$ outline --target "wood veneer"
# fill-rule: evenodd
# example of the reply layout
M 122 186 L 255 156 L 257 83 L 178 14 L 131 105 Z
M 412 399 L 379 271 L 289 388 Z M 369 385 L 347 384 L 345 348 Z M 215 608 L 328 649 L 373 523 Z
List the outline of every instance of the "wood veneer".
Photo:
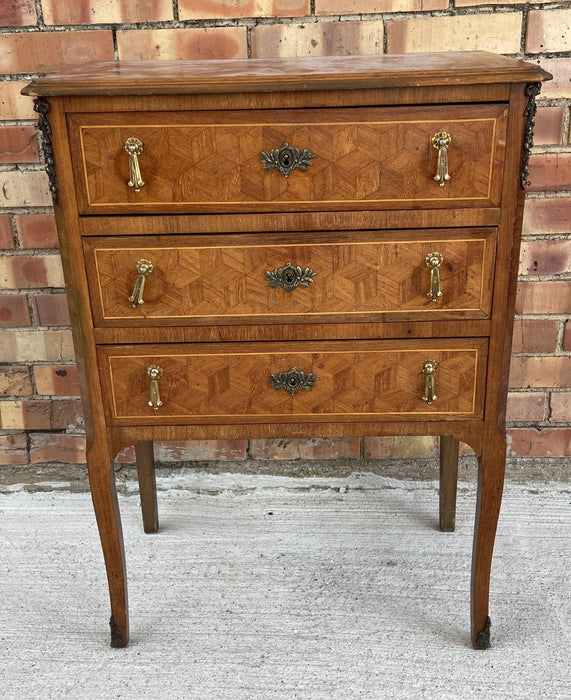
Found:
M 489 646 L 489 578 L 503 483 L 506 446 L 505 409 L 524 194 L 523 188 L 538 84 L 551 76 L 535 65 L 483 52 L 262 60 L 93 64 L 35 80 L 24 92 L 38 96 L 52 189 L 58 198 L 55 208 L 86 421 L 88 473 L 109 583 L 112 646 L 126 646 L 129 638 L 124 548 L 111 459 L 123 446 L 135 444 L 145 532 L 158 529 L 152 440 L 396 435 L 441 435 L 441 530 L 453 530 L 459 439 L 473 446 L 479 462 L 471 589 L 471 639 L 475 649 Z M 316 152 L 311 167 L 288 175 L 263 171 L 259 150 L 278 148 L 287 141 Z M 290 260 L 320 269 L 307 289 L 269 289 L 261 274 Z M 149 279 L 145 304 L 134 309 L 127 301 L 136 277 L 132 264 L 146 255 L 156 258 L 157 274 Z M 146 142 L 140 161 L 146 183 L 137 194 L 128 184 L 128 158 L 122 142 L 133 135 Z M 269 376 L 294 367 L 317 375 L 313 386 L 293 394 L 273 388 Z M 432 131 L 450 130 L 449 163 L 451 178 L 442 188 L 434 180 L 437 153 L 431 144 Z M 426 299 L 430 273 L 419 261 L 433 246 L 443 249 L 442 298 Z M 148 365 L 163 364 L 158 386 L 165 400 L 149 407 Z M 429 358 L 437 362 L 435 400 L 424 401 L 427 382 L 420 363 Z

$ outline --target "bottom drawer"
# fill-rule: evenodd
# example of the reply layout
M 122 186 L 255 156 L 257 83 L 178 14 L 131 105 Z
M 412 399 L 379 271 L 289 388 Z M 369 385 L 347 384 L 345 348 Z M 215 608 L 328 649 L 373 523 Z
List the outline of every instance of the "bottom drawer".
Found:
M 398 420 L 445 420 L 482 418 L 488 340 L 478 338 L 451 340 L 370 341 L 291 343 L 127 346 L 102 346 L 98 349 L 100 369 L 108 422 L 112 425 L 132 425 L 308 422 Z

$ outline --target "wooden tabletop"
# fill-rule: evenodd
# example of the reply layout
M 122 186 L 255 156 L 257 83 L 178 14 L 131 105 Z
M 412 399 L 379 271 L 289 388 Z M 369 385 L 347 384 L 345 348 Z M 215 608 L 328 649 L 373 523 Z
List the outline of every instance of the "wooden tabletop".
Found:
M 547 80 L 553 77 L 537 65 L 487 52 L 480 51 L 351 56 L 328 56 L 295 58 L 183 61 L 143 61 L 101 62 L 76 66 L 36 79 L 23 90 L 23 94 L 43 96 L 58 95 L 100 95 L 113 94 L 138 95 L 179 93 L 240 92 L 311 89 L 409 87 L 441 85 L 518 82 L 533 82 Z

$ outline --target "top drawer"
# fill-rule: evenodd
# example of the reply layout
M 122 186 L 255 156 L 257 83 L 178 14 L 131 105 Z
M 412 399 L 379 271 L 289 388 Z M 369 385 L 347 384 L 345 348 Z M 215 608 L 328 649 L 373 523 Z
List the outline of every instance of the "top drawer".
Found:
M 501 104 L 408 107 L 214 112 L 117 113 L 73 114 L 68 117 L 79 212 L 83 214 L 185 212 L 287 211 L 310 210 L 474 207 L 498 206 L 500 200 L 506 137 L 507 105 Z M 446 166 L 450 177 L 444 181 Z M 441 166 L 440 181 L 435 180 Z

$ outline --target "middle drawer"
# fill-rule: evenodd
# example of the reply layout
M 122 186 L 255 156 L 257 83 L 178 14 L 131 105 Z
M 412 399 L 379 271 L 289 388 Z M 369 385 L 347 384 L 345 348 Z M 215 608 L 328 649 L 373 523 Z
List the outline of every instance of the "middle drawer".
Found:
M 385 321 L 489 318 L 494 272 L 496 228 L 452 230 L 390 231 L 271 235 L 122 237 L 83 239 L 95 326 L 105 327 L 216 324 L 345 321 Z

